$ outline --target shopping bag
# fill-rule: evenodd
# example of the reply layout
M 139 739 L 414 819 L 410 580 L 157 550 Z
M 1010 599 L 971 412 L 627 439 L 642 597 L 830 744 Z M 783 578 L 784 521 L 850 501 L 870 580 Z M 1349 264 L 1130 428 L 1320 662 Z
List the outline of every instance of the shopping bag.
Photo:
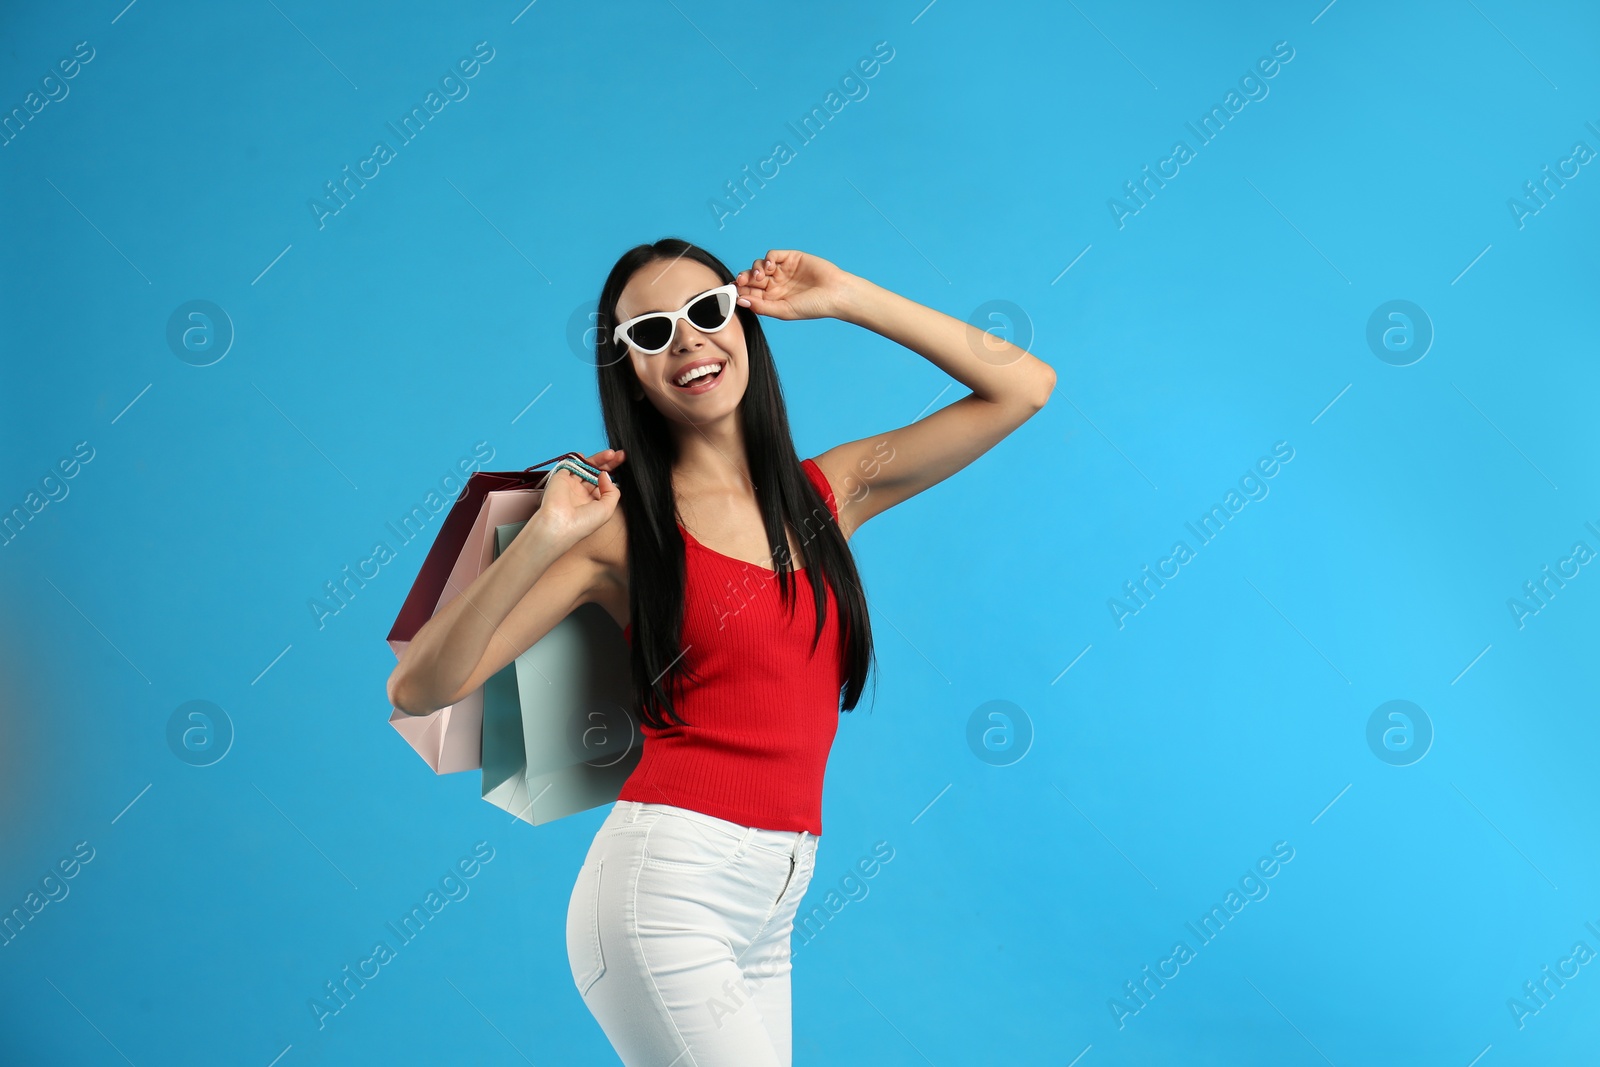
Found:
M 482 695 L 481 688 L 454 704 L 419 717 L 396 709 L 389 720 L 438 774 L 479 768 Z M 519 488 L 492 490 L 486 494 L 432 614 L 440 612 L 479 577 L 494 557 L 494 528 L 509 521 L 528 519 L 537 508 L 543 490 Z M 398 655 L 410 641 L 391 641 Z
M 615 801 L 642 755 L 644 738 L 636 715 L 629 710 L 631 695 L 629 649 L 612 617 L 596 603 L 585 603 L 561 620 L 551 631 L 485 683 L 482 710 L 482 797 L 534 826 Z M 517 522 L 497 528 L 496 553 L 503 552 L 526 522 Z
M 540 468 L 571 461 L 591 470 L 580 453 L 570 452 L 519 471 L 503 472 L 474 471 L 445 519 L 386 640 L 398 659 L 419 629 L 481 575 L 495 556 L 495 528 L 512 521 L 526 521 L 537 510 L 545 483 L 555 468 L 543 472 Z M 480 768 L 482 695 L 481 688 L 454 704 L 418 716 L 393 708 L 389 722 L 438 775 Z M 581 469 L 573 470 L 592 482 L 596 480 Z

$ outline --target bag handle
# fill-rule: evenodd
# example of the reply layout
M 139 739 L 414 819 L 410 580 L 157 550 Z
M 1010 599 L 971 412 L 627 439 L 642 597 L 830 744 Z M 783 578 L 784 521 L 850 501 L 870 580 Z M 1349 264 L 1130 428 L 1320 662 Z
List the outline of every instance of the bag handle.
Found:
M 564 468 L 593 485 L 598 485 L 599 469 L 588 463 L 581 453 L 572 451 L 524 468 L 523 473 L 529 473 L 551 464 L 557 464 L 546 475 L 541 487 L 548 482 L 549 477 L 558 469 Z

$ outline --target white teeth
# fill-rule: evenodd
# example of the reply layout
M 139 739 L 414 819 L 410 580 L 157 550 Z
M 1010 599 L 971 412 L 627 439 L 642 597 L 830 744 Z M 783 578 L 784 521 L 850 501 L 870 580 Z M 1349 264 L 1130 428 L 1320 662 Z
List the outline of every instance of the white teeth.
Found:
M 719 370 L 724 364 L 718 363 L 704 365 L 688 372 L 675 380 L 675 384 L 680 386 L 685 385 L 694 380 Z

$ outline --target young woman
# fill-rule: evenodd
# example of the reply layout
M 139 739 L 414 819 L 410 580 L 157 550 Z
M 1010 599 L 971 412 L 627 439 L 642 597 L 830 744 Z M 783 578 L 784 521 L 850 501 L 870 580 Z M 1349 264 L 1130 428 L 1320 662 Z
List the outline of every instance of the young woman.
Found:
M 1052 368 L 1021 349 L 798 250 L 772 250 L 736 276 L 712 254 L 679 239 L 630 248 L 613 267 L 600 294 L 596 348 L 601 406 L 611 448 L 588 457 L 594 467 L 623 474 L 622 490 L 603 472 L 597 487 L 558 470 L 533 520 L 481 577 L 418 634 L 389 684 L 394 706 L 421 713 L 469 694 L 583 602 L 599 603 L 629 640 L 635 703 L 645 734 L 642 756 L 593 840 L 569 900 L 566 935 L 572 975 L 584 1000 L 627 1067 L 787 1067 L 791 1062 L 790 941 L 795 915 L 812 875 L 821 827 L 821 789 L 840 709 L 853 710 L 864 688 L 873 646 L 866 602 L 847 541 L 865 521 L 969 465 L 1043 407 L 1055 383 Z M 972 393 L 907 426 L 844 443 L 803 462 L 797 457 L 761 315 L 788 320 L 833 317 L 864 326 L 926 357 Z M 837 385 L 850 388 L 850 368 L 840 366 Z

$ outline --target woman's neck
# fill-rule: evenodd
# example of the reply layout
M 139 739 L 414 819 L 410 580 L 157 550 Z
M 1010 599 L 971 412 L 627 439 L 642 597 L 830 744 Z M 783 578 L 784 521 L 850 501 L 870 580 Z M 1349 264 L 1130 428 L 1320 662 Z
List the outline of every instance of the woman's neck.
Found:
M 753 485 L 742 433 L 737 426 L 737 420 L 731 417 L 723 422 L 729 428 L 684 426 L 677 442 L 677 456 L 671 468 L 675 493 L 680 489 L 695 496 L 727 494 L 737 496 L 753 495 Z

